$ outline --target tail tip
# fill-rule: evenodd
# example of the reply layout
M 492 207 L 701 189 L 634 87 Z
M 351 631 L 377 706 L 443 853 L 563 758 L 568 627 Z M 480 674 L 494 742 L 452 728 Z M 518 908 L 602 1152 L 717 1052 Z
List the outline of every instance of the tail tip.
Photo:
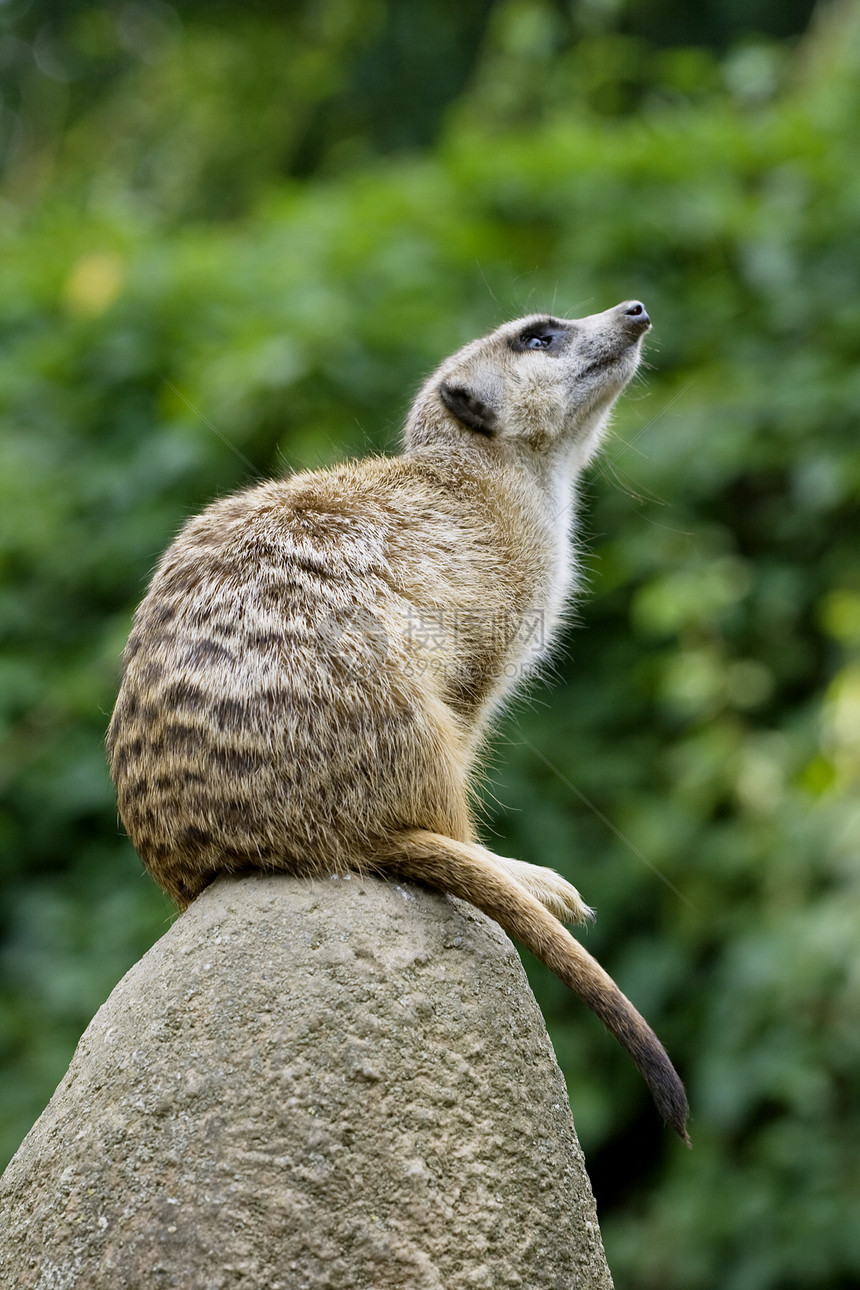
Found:
M 687 1148 L 693 1146 L 687 1129 L 687 1120 L 689 1116 L 689 1107 L 683 1085 L 676 1075 L 668 1086 L 661 1087 L 655 1099 L 664 1121 L 678 1136 Z

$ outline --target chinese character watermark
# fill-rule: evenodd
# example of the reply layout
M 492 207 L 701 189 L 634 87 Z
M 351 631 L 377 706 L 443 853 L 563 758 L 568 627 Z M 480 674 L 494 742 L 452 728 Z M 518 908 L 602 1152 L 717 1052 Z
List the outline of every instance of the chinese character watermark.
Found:
M 408 607 L 400 618 L 390 619 L 359 605 L 332 612 L 319 627 L 319 638 L 336 667 L 354 676 L 368 675 L 397 655 L 399 668 L 419 677 L 429 673 L 440 678 L 461 679 L 475 658 L 499 675 L 511 678 L 528 674 L 548 643 L 545 616 L 543 609 L 493 611 Z

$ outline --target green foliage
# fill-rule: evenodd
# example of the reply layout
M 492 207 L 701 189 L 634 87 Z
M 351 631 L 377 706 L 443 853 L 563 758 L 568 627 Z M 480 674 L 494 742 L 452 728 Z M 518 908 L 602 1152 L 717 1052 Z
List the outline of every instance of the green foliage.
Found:
M 237 208 L 211 196 L 229 157 L 256 166 L 239 125 L 222 152 L 213 139 L 230 113 L 223 101 L 200 119 L 192 177 L 168 160 L 179 139 L 169 124 L 203 64 L 209 27 L 110 107 L 134 149 L 152 150 L 152 173 L 140 172 L 115 144 L 102 173 L 84 176 L 107 110 L 81 112 L 63 146 L 53 185 L 12 172 L 11 198 L 0 210 L 14 252 L 0 267 L 0 1049 L 4 1148 L 11 1152 L 61 1076 L 76 1037 L 115 979 L 163 931 L 168 909 L 120 835 L 101 745 L 116 686 L 120 650 L 149 568 L 186 515 L 213 496 L 283 468 L 389 447 L 419 377 L 456 344 L 533 307 L 575 316 L 641 295 L 655 320 L 651 369 L 624 399 L 615 433 L 584 490 L 590 586 L 550 691 L 541 687 L 504 723 L 487 793 L 487 833 L 502 852 L 553 865 L 570 876 L 600 915 L 588 944 L 660 1032 L 689 1083 L 694 1151 L 686 1153 L 655 1125 L 647 1094 L 624 1056 L 590 1016 L 540 968 L 530 967 L 563 1061 L 618 1283 L 644 1290 L 848 1287 L 860 1280 L 860 183 L 853 163 L 860 110 L 857 8 L 837 11 L 792 58 L 760 41 L 719 63 L 702 51 L 657 51 L 605 29 L 565 52 L 540 4 L 499 5 L 472 85 L 431 152 L 360 159 L 301 181 L 266 179 L 282 141 L 267 151 L 253 177 L 240 175 L 242 222 L 170 222 L 197 205 L 211 216 Z M 609 109 L 601 85 L 637 85 L 635 117 Z

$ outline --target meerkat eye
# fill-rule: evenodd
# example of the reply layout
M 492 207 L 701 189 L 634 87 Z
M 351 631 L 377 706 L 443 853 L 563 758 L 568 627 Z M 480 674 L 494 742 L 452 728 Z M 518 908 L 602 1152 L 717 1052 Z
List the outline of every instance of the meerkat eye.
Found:
M 510 342 L 512 348 L 515 352 L 536 351 L 558 351 L 569 330 L 563 324 L 548 321 L 543 323 L 539 323 L 524 330 Z

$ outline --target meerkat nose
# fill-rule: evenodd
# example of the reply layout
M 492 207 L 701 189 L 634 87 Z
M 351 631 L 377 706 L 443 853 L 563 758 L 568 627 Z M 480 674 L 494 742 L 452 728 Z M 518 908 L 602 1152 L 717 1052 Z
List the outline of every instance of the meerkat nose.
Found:
M 643 304 L 639 301 L 629 301 L 619 306 L 620 311 L 625 319 L 630 318 L 633 329 L 643 332 L 647 330 L 651 325 L 651 320 Z

